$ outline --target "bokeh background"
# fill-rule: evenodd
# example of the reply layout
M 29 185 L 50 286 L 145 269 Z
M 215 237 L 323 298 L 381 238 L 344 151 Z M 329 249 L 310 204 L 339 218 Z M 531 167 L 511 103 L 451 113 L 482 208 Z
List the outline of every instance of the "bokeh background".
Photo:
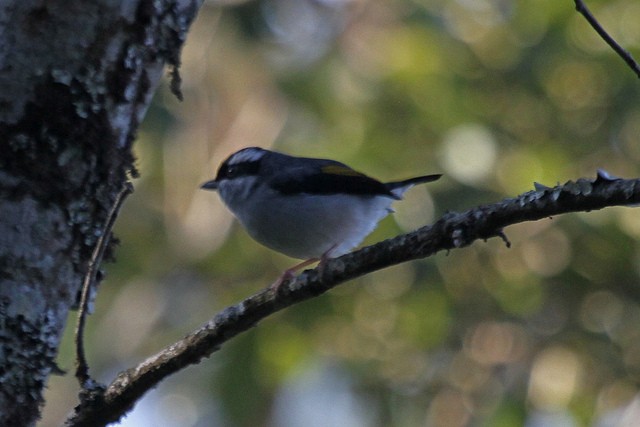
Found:
M 200 191 L 199 184 L 212 177 L 219 163 L 238 148 L 255 145 L 299 155 L 335 158 L 382 180 L 443 172 L 440 182 L 412 189 L 394 217 L 386 219 L 366 242 L 372 242 L 426 225 L 448 210 L 459 211 L 531 190 L 534 181 L 548 185 L 594 175 L 597 167 L 624 178 L 640 176 L 640 116 L 638 79 L 576 12 L 572 0 L 265 0 L 246 2 L 206 2 L 189 34 L 182 58 L 184 103 L 174 99 L 165 83 L 159 88 L 135 144 L 140 175 L 115 227 L 120 243 L 88 321 L 87 350 L 93 376 L 105 382 L 176 340 L 221 310 L 268 285 L 294 261 L 259 246 L 240 229 L 214 193 Z M 513 245 L 509 250 L 497 239 L 373 273 L 269 318 L 197 365 L 177 374 L 149 393 L 123 422 L 122 426 L 286 426 L 631 426 L 640 415 L 640 214 L 633 208 L 614 208 L 513 226 L 505 230 Z M 597 18 L 623 46 L 640 56 L 640 3 L 636 0 L 588 1 Z M 77 386 L 72 374 L 51 378 L 41 426 L 57 426 L 76 402 Z M 74 368 L 71 326 L 57 360 L 63 368 Z

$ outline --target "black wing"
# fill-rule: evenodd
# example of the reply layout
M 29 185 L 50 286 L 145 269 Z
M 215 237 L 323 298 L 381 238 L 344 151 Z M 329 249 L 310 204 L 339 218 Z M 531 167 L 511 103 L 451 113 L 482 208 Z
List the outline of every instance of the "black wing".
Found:
M 284 194 L 293 194 L 300 193 L 324 195 L 344 193 L 356 195 L 367 195 L 372 196 L 381 195 L 396 198 L 385 184 L 356 171 L 341 163 L 327 160 L 325 164 L 311 170 L 308 169 L 308 165 L 293 169 L 289 167 L 286 173 L 278 174 L 270 183 L 273 188 Z

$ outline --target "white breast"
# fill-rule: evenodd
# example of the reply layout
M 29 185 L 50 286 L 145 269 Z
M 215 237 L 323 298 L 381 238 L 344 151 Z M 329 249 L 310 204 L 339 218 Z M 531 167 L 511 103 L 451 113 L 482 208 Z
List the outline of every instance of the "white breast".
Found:
M 331 249 L 330 256 L 336 257 L 348 252 L 362 242 L 364 238 L 374 230 L 378 222 L 391 212 L 390 206 L 394 199 L 381 196 L 370 197 L 346 195 L 311 195 L 305 194 L 292 196 L 284 195 L 264 188 L 260 190 L 261 197 L 256 197 L 255 193 L 241 202 L 225 197 L 225 190 L 220 187 L 220 194 L 225 202 L 255 240 L 275 250 L 295 258 L 305 259 L 318 258 Z

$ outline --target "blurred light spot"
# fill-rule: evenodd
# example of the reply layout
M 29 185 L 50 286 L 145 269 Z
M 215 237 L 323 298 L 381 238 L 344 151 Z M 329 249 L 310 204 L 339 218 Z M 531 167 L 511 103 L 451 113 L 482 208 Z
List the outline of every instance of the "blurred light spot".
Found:
M 509 323 L 487 322 L 483 322 L 475 328 L 465 341 L 465 349 L 471 358 L 483 365 L 491 365 L 511 363 L 521 359 L 526 350 L 526 336 L 522 328 L 514 324 Z
M 352 386 L 348 373 L 328 364 L 319 364 L 315 366 L 307 366 L 303 372 L 284 384 L 277 392 L 274 403 L 272 422 L 264 424 L 285 427 L 318 427 L 333 426 L 354 427 L 372 424 L 372 408 L 367 408 L 367 402 L 351 390 Z
M 349 15 L 348 6 L 351 0 L 326 0 L 320 1 L 298 0 L 268 0 L 261 3 L 265 20 L 275 43 L 273 44 L 274 50 L 268 57 L 283 69 L 298 68 L 307 66 L 322 56 L 331 46 L 334 40 L 342 31 Z
M 470 393 L 481 390 L 486 383 L 490 380 L 491 376 L 489 370 L 469 359 L 466 355 L 459 353 L 454 358 L 450 366 L 449 373 L 449 378 L 451 383 L 461 390 Z
M 354 316 L 355 326 L 359 328 L 364 334 L 382 338 L 390 334 L 395 324 L 398 312 L 397 305 L 381 301 L 365 294 L 361 294 L 364 295 L 357 299 L 354 309 Z
M 492 258 L 498 271 L 507 280 L 521 280 L 530 273 L 520 253 L 516 250 L 508 250 L 500 253 Z M 512 241 L 518 241 L 509 234 L 509 236 Z
M 486 34 L 482 39 L 478 39 L 471 45 L 474 52 L 482 62 L 485 65 L 490 69 L 503 70 L 512 69 L 519 63 L 522 56 L 522 51 L 521 46 L 517 39 L 517 34 L 509 28 L 505 27 L 500 27 L 494 29 Z
M 530 377 L 528 396 L 532 404 L 537 408 L 545 410 L 557 410 L 567 406 L 576 390 L 582 370 L 579 360 L 573 352 L 565 348 L 554 347 L 545 350 L 538 354 L 533 364 Z
M 551 2 L 546 2 L 545 7 L 541 7 L 541 3 L 520 2 L 516 3 L 508 2 L 512 3 L 512 7 L 515 13 L 513 18 L 510 23 L 510 27 L 517 29 L 515 36 L 519 44 L 523 47 L 529 47 L 538 45 L 548 32 L 550 24 L 550 17 L 553 13 L 550 7 Z
M 601 414 L 601 417 L 611 416 L 612 412 L 621 413 L 620 409 L 629 404 L 637 393 L 636 386 L 628 380 L 618 380 L 602 388 L 599 393 L 597 398 L 596 409 L 597 413 Z
M 199 10 L 198 23 L 190 27 L 189 34 L 181 54 L 181 73 L 183 77 L 182 84 L 182 89 L 185 93 L 200 91 L 200 88 L 209 83 L 206 81 L 209 68 L 208 58 L 213 49 L 212 46 L 214 39 L 218 39 L 223 37 L 219 27 L 223 13 L 223 8 L 204 7 Z M 215 0 L 224 3 L 237 3 L 245 0 Z M 167 106 L 176 105 L 164 100 Z
M 636 325 L 640 324 L 640 306 L 629 298 L 624 299 L 620 298 L 623 306 L 623 314 L 621 315 L 621 319 L 609 333 L 613 341 L 620 346 L 626 351 L 631 347 L 636 346 L 639 351 L 640 349 L 640 330 Z M 634 365 L 640 367 L 640 358 L 636 358 Z
M 469 294 L 475 293 L 482 283 L 479 283 L 477 272 L 483 270 L 484 266 L 478 255 L 479 251 L 472 246 L 468 250 L 451 252 L 448 256 L 436 257 L 435 260 L 438 270 L 443 279 L 447 291 L 453 298 L 463 300 L 467 299 Z M 459 267 L 464 265 L 464 269 Z
M 604 70 L 595 64 L 576 62 L 564 61 L 547 70 L 546 69 L 542 79 L 548 94 L 555 103 L 561 108 L 568 110 L 574 110 L 589 107 L 593 107 L 602 105 L 608 97 L 610 90 L 610 83 Z
M 570 243 L 564 232 L 557 229 L 551 229 L 529 241 L 523 242 L 521 249 L 525 264 L 534 272 L 543 277 L 548 277 L 556 275 L 565 270 L 569 263 L 571 258 L 571 250 Z
M 162 387 L 156 388 L 145 394 L 144 399 L 140 399 L 133 410 L 123 417 L 117 425 L 121 427 L 184 427 L 209 426 L 220 426 L 224 425 L 222 421 L 220 402 L 208 396 L 199 393 L 203 392 L 187 381 L 181 385 L 174 382 L 169 384 L 164 383 Z
M 95 345 L 106 347 L 99 351 L 102 351 L 118 359 L 125 359 L 134 354 L 141 344 L 146 343 L 156 322 L 162 314 L 167 303 L 159 294 L 155 283 L 148 282 L 132 281 L 119 292 L 108 313 L 98 326 L 98 330 L 94 336 L 99 337 L 108 337 L 108 341 L 100 341 Z
M 386 36 L 380 40 L 381 48 L 377 50 L 382 67 L 388 72 L 394 72 L 403 80 L 415 87 L 419 86 L 418 82 L 422 82 L 431 75 L 444 72 L 442 60 L 443 54 L 438 50 L 439 46 L 432 33 L 422 26 L 402 26 L 389 31 Z
M 318 345 L 323 354 L 330 356 L 336 356 L 347 359 L 354 358 L 351 346 L 353 332 L 348 321 L 332 316 L 327 316 L 316 321 L 316 327 L 315 336 L 317 337 Z
M 402 309 L 398 312 L 398 330 L 401 336 L 406 337 L 416 346 L 420 348 L 436 348 L 444 344 L 443 342 L 449 334 L 452 322 L 452 315 L 448 295 L 440 291 L 432 290 L 421 292 L 414 289 L 412 297 L 403 301 Z
M 597 210 L 588 212 L 576 212 L 575 215 L 581 220 L 587 224 L 591 225 L 595 227 L 602 227 L 606 225 L 611 224 L 615 215 L 614 212 L 620 208 L 616 207 L 612 207 L 608 209 Z
M 491 92 L 487 95 L 492 98 L 485 101 L 488 105 L 492 99 L 494 103 L 497 95 L 502 99 L 502 107 L 499 112 L 500 125 L 512 133 L 514 139 L 525 141 L 550 141 L 550 130 L 552 118 L 552 107 L 547 99 L 534 95 L 522 89 L 517 89 L 510 87 L 501 90 L 498 94 Z M 522 151 L 524 147 L 520 146 L 518 152 Z
M 631 156 L 631 159 L 637 163 L 640 159 L 640 144 L 638 144 L 638 135 L 640 135 L 640 110 L 635 109 L 627 112 L 621 127 L 618 138 L 624 152 L 627 156 Z
M 276 384 L 280 382 L 286 375 L 298 368 L 300 363 L 305 360 L 308 352 L 308 337 L 302 335 L 299 330 L 285 323 L 280 323 L 275 327 L 268 330 L 260 331 L 260 338 L 258 350 L 259 356 L 266 367 L 259 371 L 263 376 L 267 383 Z
M 415 269 L 411 263 L 404 263 L 399 265 L 384 269 L 365 276 L 363 279 L 371 283 L 366 288 L 376 297 L 383 300 L 392 300 L 407 292 L 415 280 Z
M 209 191 L 200 191 L 195 193 L 184 215 L 180 218 L 181 222 L 180 227 L 170 234 L 175 251 L 182 256 L 188 256 L 192 259 L 197 259 L 220 247 L 225 241 L 230 231 L 234 218 L 216 193 Z
M 162 397 L 157 407 L 159 413 L 157 417 L 157 420 L 166 426 L 194 426 L 199 417 L 198 408 L 189 397 L 181 394 L 167 394 Z
M 591 293 L 585 297 L 580 307 L 580 320 L 582 324 L 587 330 L 597 333 L 610 333 L 618 324 L 622 319 L 624 308 L 622 302 L 617 296 L 610 292 L 606 291 L 599 291 Z
M 404 196 L 404 202 L 393 205 L 395 212 L 394 217 L 397 223 L 406 231 L 414 230 L 418 228 L 431 223 L 434 219 L 435 208 L 433 200 L 429 191 L 426 186 L 422 185 L 410 189 Z
M 640 368 L 640 342 L 638 342 L 638 338 L 636 335 L 635 340 L 631 341 L 624 342 L 623 350 L 623 359 L 624 363 L 630 371 L 637 372 Z M 638 325 L 635 322 L 634 325 Z
M 490 29 L 504 23 L 511 13 L 507 3 L 497 0 L 458 0 L 456 1 L 446 2 L 443 14 L 447 26 L 455 36 L 468 43 L 476 43 L 484 38 Z
M 533 331 L 544 336 L 550 336 L 555 334 L 566 327 L 567 321 L 569 317 L 569 312 L 563 304 L 563 303 L 555 299 L 546 299 L 545 304 L 532 316 L 528 320 L 528 327 Z
M 402 392 L 411 394 L 423 389 L 427 383 L 426 376 L 429 366 L 429 361 L 424 353 L 409 350 L 407 347 L 399 351 L 394 353 L 384 361 L 380 369 L 380 373 L 391 385 L 395 389 L 401 389 Z
M 570 45 L 584 52 L 591 54 L 610 52 L 610 48 L 594 30 L 587 24 L 582 16 L 575 15 L 567 27 L 567 38 Z M 598 12 L 598 20 L 601 22 L 602 17 Z
M 640 395 L 637 394 L 635 398 L 630 401 L 626 405 L 603 414 L 598 421 L 596 425 L 598 427 L 637 427 L 640 419 Z
M 640 46 L 640 28 L 637 23 L 640 22 L 640 4 L 637 2 L 619 2 L 620 13 L 619 17 L 611 27 L 617 29 L 620 37 L 616 36 L 616 40 L 628 49 L 632 46 L 636 47 Z
M 529 412 L 524 427 L 575 427 L 578 425 L 571 414 L 565 410 L 554 410 L 548 411 L 542 410 L 534 410 Z
M 462 394 L 453 390 L 443 390 L 438 393 L 432 401 L 428 411 L 426 425 L 434 427 L 460 427 L 467 426 L 470 420 L 471 411 L 469 400 Z
M 638 211 L 635 209 L 622 209 L 616 211 L 619 221 L 621 227 L 625 233 L 634 238 L 640 238 L 640 215 L 638 215 Z
M 498 182 L 507 194 L 518 194 L 533 189 L 533 183 L 536 182 L 544 181 L 544 168 L 540 159 L 536 153 L 527 150 L 519 149 L 519 150 L 504 153 L 496 166 Z
M 328 67 L 330 83 L 332 91 L 331 96 L 333 96 L 343 105 L 354 108 L 350 113 L 343 116 L 340 125 L 343 127 L 352 128 L 359 137 L 364 133 L 364 118 L 361 114 L 363 109 L 361 105 L 374 99 L 374 86 L 365 82 L 343 64 L 338 63 Z M 354 132 L 350 131 L 347 135 Z
M 484 180 L 489 177 L 495 166 L 497 145 L 493 135 L 488 129 L 481 125 L 475 124 L 465 124 L 450 130 L 444 137 L 441 154 L 443 166 L 446 170 L 446 174 L 468 185 L 477 186 Z
M 507 312 L 521 316 L 528 316 L 537 311 L 542 304 L 546 296 L 546 287 L 542 286 L 539 279 L 532 275 L 526 275 L 520 281 L 508 280 L 497 280 L 496 278 L 484 277 L 483 282 L 484 286 L 499 303 L 502 308 Z

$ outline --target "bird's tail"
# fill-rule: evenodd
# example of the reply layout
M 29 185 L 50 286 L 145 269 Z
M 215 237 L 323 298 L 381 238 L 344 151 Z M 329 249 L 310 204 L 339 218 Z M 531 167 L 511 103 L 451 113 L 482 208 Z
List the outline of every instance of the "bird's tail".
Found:
M 439 174 L 431 174 L 433 175 L 428 175 L 416 177 L 405 180 L 393 182 L 386 183 L 385 185 L 394 196 L 399 200 L 405 192 L 410 188 L 415 185 L 423 183 L 432 182 L 437 180 L 443 175 Z

